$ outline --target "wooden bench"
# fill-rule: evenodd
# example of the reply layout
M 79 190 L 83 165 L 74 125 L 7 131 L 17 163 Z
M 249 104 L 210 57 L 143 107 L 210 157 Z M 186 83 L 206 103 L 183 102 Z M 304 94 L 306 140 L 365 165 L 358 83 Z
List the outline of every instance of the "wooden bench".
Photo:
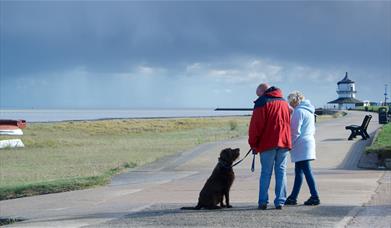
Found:
M 351 130 L 351 133 L 348 139 L 348 140 L 352 140 L 354 138 L 358 135 L 360 135 L 364 141 L 369 138 L 370 138 L 369 134 L 367 132 L 367 128 L 372 117 L 371 115 L 366 115 L 361 125 L 362 126 L 356 125 L 350 125 L 345 127 L 346 130 Z

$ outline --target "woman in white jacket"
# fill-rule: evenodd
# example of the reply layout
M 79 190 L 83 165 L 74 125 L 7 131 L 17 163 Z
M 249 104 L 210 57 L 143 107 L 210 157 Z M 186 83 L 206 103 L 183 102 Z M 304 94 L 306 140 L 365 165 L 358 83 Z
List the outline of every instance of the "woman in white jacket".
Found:
M 314 136 L 315 132 L 315 123 L 314 114 L 315 110 L 309 100 L 305 100 L 303 94 L 297 91 L 293 91 L 288 97 L 289 104 L 294 108 L 291 121 L 291 132 L 292 142 L 291 159 L 295 164 L 295 179 L 292 191 L 285 203 L 287 205 L 297 205 L 297 199 L 303 180 L 303 173 L 305 177 L 310 190 L 311 196 L 308 200 L 303 203 L 306 205 L 319 205 L 320 203 L 319 197 L 315 180 L 311 168 L 310 162 L 316 159 L 315 144 L 315 140 Z

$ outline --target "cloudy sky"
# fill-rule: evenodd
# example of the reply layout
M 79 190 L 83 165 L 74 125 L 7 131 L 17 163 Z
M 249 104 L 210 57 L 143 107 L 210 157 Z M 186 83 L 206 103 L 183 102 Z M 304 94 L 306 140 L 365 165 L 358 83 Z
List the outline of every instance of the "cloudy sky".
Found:
M 267 82 L 283 89 L 285 95 L 294 90 L 301 90 L 318 108 L 336 97 L 336 84 L 348 70 L 351 79 L 356 81 L 358 99 L 378 101 L 383 100 L 384 84 L 391 86 L 391 1 L 315 1 L 244 2 L 234 1 L 115 1 L 0 1 L 0 108 L 155 108 L 252 107 L 252 102 L 255 98 L 255 87 L 262 82 Z

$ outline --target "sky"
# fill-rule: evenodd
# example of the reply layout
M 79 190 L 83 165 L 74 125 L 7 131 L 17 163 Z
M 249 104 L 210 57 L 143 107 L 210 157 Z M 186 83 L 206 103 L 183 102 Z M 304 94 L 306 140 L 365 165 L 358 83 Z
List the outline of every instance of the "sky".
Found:
M 337 83 L 348 71 L 350 79 L 356 81 L 357 98 L 363 100 L 380 101 L 384 99 L 384 84 L 391 88 L 391 1 L 180 1 L 0 1 L 0 109 L 60 108 L 185 108 L 252 107 L 256 88 L 263 81 L 282 89 L 285 97 L 292 91 L 299 90 L 317 107 L 323 107 L 327 102 L 337 98 L 336 89 Z

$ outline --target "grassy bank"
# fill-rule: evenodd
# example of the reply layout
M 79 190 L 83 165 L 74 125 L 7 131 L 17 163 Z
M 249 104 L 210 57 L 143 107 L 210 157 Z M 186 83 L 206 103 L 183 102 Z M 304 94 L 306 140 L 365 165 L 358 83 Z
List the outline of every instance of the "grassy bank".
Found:
M 376 153 L 380 155 L 380 159 L 391 158 L 391 123 L 387 123 L 389 124 L 384 125 L 380 131 L 375 141 L 371 146 L 366 149 L 367 153 Z
M 249 117 L 223 117 L 219 118 L 158 119 L 154 120 L 118 120 L 96 121 L 85 121 L 50 123 L 32 123 L 24 131 L 23 141 L 26 147 L 21 149 L 4 149 L 0 151 L 0 200 L 32 195 L 66 191 L 86 188 L 91 186 L 102 185 L 108 182 L 111 176 L 129 168 L 139 166 L 154 161 L 159 158 L 186 150 L 203 143 L 233 138 L 246 135 L 249 121 Z M 9 138 L 2 135 L 1 139 Z

